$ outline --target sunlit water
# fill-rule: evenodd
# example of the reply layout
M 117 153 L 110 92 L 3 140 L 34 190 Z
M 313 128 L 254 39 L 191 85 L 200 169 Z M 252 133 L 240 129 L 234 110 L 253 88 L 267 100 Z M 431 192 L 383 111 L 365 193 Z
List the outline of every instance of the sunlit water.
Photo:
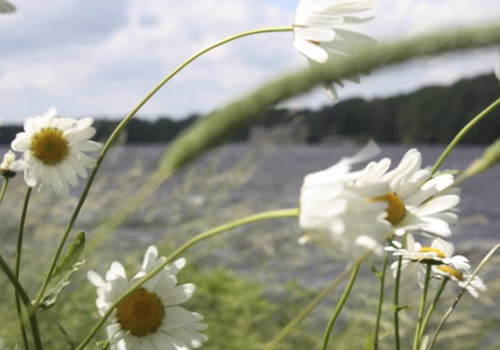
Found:
M 360 149 L 361 145 L 331 145 L 309 146 L 302 145 L 270 146 L 237 144 L 211 150 L 195 164 L 178 173 L 156 192 L 135 214 L 130 216 L 112 236 L 112 253 L 118 258 L 129 248 L 144 250 L 148 245 L 164 240 L 170 241 L 174 246 L 202 231 L 240 217 L 262 211 L 296 207 L 303 177 L 308 173 L 324 169 L 346 156 L 352 155 Z M 193 254 L 202 264 L 227 266 L 241 273 L 250 273 L 259 280 L 285 280 L 297 278 L 321 285 L 346 265 L 336 262 L 315 247 L 301 246 L 296 242 L 300 232 L 296 220 L 286 219 L 254 224 L 232 233 L 226 233 L 215 239 L 201 243 L 185 254 Z M 111 151 L 96 179 L 103 185 L 91 194 L 81 214 L 83 224 L 92 236 L 93 225 L 107 218 L 116 206 L 127 200 L 155 168 L 165 146 L 121 146 Z M 500 207 L 498 203 L 500 196 L 500 166 L 463 183 L 460 210 L 460 222 L 451 240 L 462 249 L 459 253 L 467 255 L 475 254 L 476 263 L 500 239 Z M 445 163 L 443 169 L 463 169 L 483 153 L 483 146 L 465 146 L 455 149 Z M 397 145 L 383 145 L 380 157 L 390 157 L 396 164 L 410 147 Z M 419 146 L 425 165 L 431 166 L 445 146 Z M 93 201 L 102 202 L 103 198 L 115 200 L 104 207 L 100 217 L 92 212 Z M 120 187 L 119 178 L 133 171 L 139 172 L 132 183 Z M 116 188 L 120 191 L 119 195 L 108 196 L 106 192 Z

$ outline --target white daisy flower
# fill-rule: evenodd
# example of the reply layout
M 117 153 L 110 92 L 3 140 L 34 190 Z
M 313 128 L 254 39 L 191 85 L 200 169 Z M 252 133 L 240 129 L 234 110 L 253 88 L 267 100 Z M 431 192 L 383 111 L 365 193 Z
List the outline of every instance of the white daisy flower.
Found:
M 15 153 L 10 150 L 6 152 L 0 165 L 0 174 L 5 177 L 10 177 L 8 178 L 15 176 L 16 173 L 21 171 L 24 170 L 24 164 L 21 160 L 16 160 L 16 156 Z
M 440 279 L 440 278 L 445 277 L 449 278 L 457 283 L 459 287 L 464 288 L 473 296 L 477 298 L 479 294 L 478 291 L 486 291 L 486 287 L 480 277 L 475 276 L 469 281 L 468 281 L 472 275 L 470 262 L 465 256 L 459 255 L 454 255 L 454 246 L 452 243 L 437 239 L 433 241 L 432 247 L 437 250 L 441 251 L 445 256 L 443 260 L 443 264 L 435 265 L 432 266 L 432 277 Z
M 380 249 L 380 245 L 390 231 L 390 225 L 384 220 L 386 203 L 366 200 L 369 198 L 377 197 L 387 193 L 389 189 L 386 184 L 372 184 L 365 186 L 354 186 L 355 180 L 361 175 L 363 171 L 351 171 L 352 165 L 366 160 L 372 157 L 379 150 L 374 143 L 370 143 L 354 157 L 346 157 L 328 169 L 307 175 L 304 179 L 300 197 L 300 205 L 299 224 L 303 232 L 300 243 L 311 242 L 318 245 L 334 257 L 344 260 L 354 260 L 369 251 Z
M 165 268 L 124 299 L 113 312 L 110 318 L 111 323 L 107 328 L 108 339 L 112 350 L 135 350 L 139 349 L 160 350 L 187 350 L 191 348 L 199 348 L 207 338 L 201 331 L 207 330 L 207 326 L 200 322 L 203 318 L 200 314 L 188 311 L 184 308 L 179 306 L 191 298 L 195 290 L 195 284 L 177 285 L 177 274 L 185 264 L 185 259 L 180 259 Z M 164 257 L 158 258 L 157 248 L 152 246 L 147 249 L 141 269 L 132 279 L 128 280 L 124 267 L 118 262 L 113 262 L 104 279 L 93 271 L 88 271 L 88 280 L 97 287 L 97 297 L 96 304 L 99 312 L 102 316 L 109 308 L 111 304 L 139 279 L 160 264 L 166 262 Z
M 386 182 L 391 190 L 383 196 L 371 198 L 376 201 L 383 201 L 388 204 L 386 220 L 392 224 L 395 235 L 401 235 L 408 231 L 420 231 L 439 236 L 447 237 L 451 235 L 450 226 L 457 222 L 456 207 L 460 200 L 457 188 L 452 188 L 454 181 L 452 174 L 442 174 L 432 177 L 430 170 L 421 168 L 421 153 L 415 149 L 411 149 L 405 155 L 399 164 L 395 169 L 388 171 L 392 161 L 386 158 L 378 162 L 372 162 L 366 168 L 364 173 L 356 182 L 356 186 L 363 186 Z
M 302 0 L 298 5 L 293 25 L 294 29 L 294 37 L 293 44 L 298 51 L 308 58 L 310 62 L 319 63 L 324 63 L 328 60 L 336 57 L 353 55 L 354 50 L 362 46 L 374 47 L 377 41 L 368 36 L 348 29 L 349 26 L 360 24 L 370 19 L 357 17 L 351 15 L 371 9 L 374 4 L 374 0 Z M 333 83 L 324 86 L 330 98 L 337 100 L 338 96 Z M 355 76 L 348 80 L 359 83 L 359 77 Z M 342 80 L 334 83 L 343 86 Z
M 394 241 L 385 250 L 393 253 L 394 256 L 401 256 L 402 258 L 401 265 L 402 263 L 401 269 L 403 269 L 411 263 L 419 263 L 423 265 L 429 264 L 434 265 L 448 265 L 453 268 L 463 270 L 470 269 L 470 263 L 466 257 L 459 255 L 454 256 L 454 245 L 450 242 L 437 238 L 433 240 L 430 246 L 424 246 L 414 240 L 413 235 L 408 233 L 405 237 L 405 248 L 402 248 L 401 243 Z M 394 275 L 396 274 L 398 263 L 396 260 L 391 266 Z
M 402 248 L 400 243 L 396 241 L 392 242 L 392 246 L 384 248 L 386 251 L 393 252 L 393 256 L 401 256 L 401 270 L 405 269 L 408 265 L 418 266 L 418 283 L 422 288 L 426 270 L 426 265 L 431 265 L 432 278 L 442 279 L 444 277 L 454 280 L 461 288 L 465 288 L 473 297 L 478 297 L 478 291 L 485 291 L 486 288 L 481 278 L 474 276 L 469 283 L 468 280 L 472 274 L 469 260 L 465 257 L 461 255 L 454 255 L 454 245 L 450 242 L 437 238 L 433 240 L 430 246 L 422 246 L 420 243 L 416 242 L 411 234 L 406 234 L 406 248 Z M 398 264 L 398 260 L 390 265 L 393 272 L 393 276 L 396 277 Z
M 28 117 L 24 124 L 25 131 L 17 134 L 11 145 L 15 151 L 24 152 L 22 159 L 25 166 L 24 172 L 27 185 L 33 187 L 51 186 L 57 194 L 65 197 L 69 196 L 69 185 L 77 186 L 79 177 L 84 179 L 87 175 L 86 168 L 92 168 L 95 164 L 95 160 L 84 153 L 100 150 L 102 144 L 88 140 L 95 134 L 95 130 L 92 126 L 93 118 L 84 118 L 80 120 L 69 118 L 58 117 L 56 109 L 52 107 L 42 116 Z

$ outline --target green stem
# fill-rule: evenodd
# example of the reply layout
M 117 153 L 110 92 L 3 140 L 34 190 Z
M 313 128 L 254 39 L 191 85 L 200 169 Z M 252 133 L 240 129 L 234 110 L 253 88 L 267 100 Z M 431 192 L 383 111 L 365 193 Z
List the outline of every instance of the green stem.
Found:
M 472 280 L 486 264 L 496 252 L 500 247 L 500 243 L 497 243 L 488 253 L 470 276 L 467 280 L 467 282 L 457 296 L 453 303 L 442 318 L 439 323 L 433 335 L 433 337 L 427 350 L 432 350 L 433 347 L 441 330 L 449 317 L 455 309 L 458 303 L 462 297 L 465 292 L 468 285 Z
M 26 309 L 29 319 L 32 330 L 35 347 L 37 350 L 41 350 L 43 348 L 39 331 L 37 317 L 34 309 L 26 292 L 15 275 L 9 267 L 0 253 L 0 266 L 14 287 L 17 295 L 19 295 Z
M 0 192 L 0 206 L 2 202 L 8 186 L 9 180 L 8 178 L 4 177 L 4 182 L 3 180 L 2 188 Z
M 41 286 L 38 294 L 35 300 L 35 308 L 38 306 L 42 299 L 58 260 L 72 228 L 84 203 L 99 168 L 105 156 L 119 134 L 145 103 L 162 88 L 165 84 L 190 63 L 204 54 L 224 44 L 246 36 L 265 33 L 277 32 L 292 31 L 292 27 L 288 26 L 286 27 L 281 27 L 265 28 L 243 32 L 226 38 L 215 43 L 201 50 L 190 57 L 165 77 L 140 101 L 118 125 L 109 137 L 104 145 L 102 150 L 90 175 L 77 205 L 66 229 L 57 247 L 52 259 L 49 269 Z
M 422 324 L 419 337 L 422 339 L 431 317 L 434 310 L 447 283 L 449 279 L 450 278 L 444 278 L 439 289 L 436 294 L 434 299 L 428 309 Z
M 431 173 L 435 174 L 440 167 L 451 152 L 466 134 L 479 122 L 496 108 L 500 105 L 500 98 L 491 104 L 485 109 L 466 124 L 454 138 L 443 152 L 432 168 Z
M 358 261 L 354 265 L 351 274 L 350 278 L 347 284 L 343 294 L 340 299 L 329 322 L 325 331 L 323 341 L 322 350 L 326 350 L 328 345 L 329 338 L 333 327 L 349 296 L 353 286 L 358 274 L 361 263 L 362 262 Z
M 379 296 L 379 300 L 378 304 L 374 333 L 373 349 L 376 350 L 378 349 L 378 343 L 380 327 L 380 323 L 384 298 L 385 285 L 385 281 L 388 259 L 389 253 L 386 251 L 383 261 L 382 265 L 382 269 L 380 277 Z
M 292 321 L 289 322 L 272 341 L 267 344 L 264 350 L 271 350 L 275 348 L 292 330 L 296 328 L 305 317 L 311 313 L 314 308 L 318 306 L 320 302 L 338 286 L 344 279 L 347 275 L 348 272 L 352 270 L 352 268 L 346 268 L 324 289 L 299 312 Z
M 260 221 L 281 218 L 297 218 L 299 213 L 298 208 L 293 208 L 291 209 L 287 209 L 264 212 L 256 214 L 224 224 L 199 234 L 186 242 L 167 257 L 163 263 L 156 266 L 144 276 L 131 286 L 118 298 L 112 303 L 106 312 L 94 326 L 86 337 L 78 346 L 75 350 L 81 350 L 88 344 L 98 331 L 120 302 L 122 302 L 128 295 L 141 286 L 155 275 L 161 271 L 171 262 L 184 252 L 199 242 L 235 228 Z
M 420 340 L 420 336 L 422 325 L 424 312 L 427 300 L 427 295 L 431 274 L 431 264 L 426 264 L 426 271 L 423 289 L 422 292 L 420 304 L 418 312 L 417 324 L 416 327 L 414 341 L 413 350 L 419 350 Z
M 394 291 L 394 323 L 395 345 L 395 349 L 398 350 L 400 349 L 400 345 L 399 324 L 399 314 L 400 310 L 399 301 L 399 293 L 401 278 L 402 256 L 399 256 L 398 259 Z
M 17 243 L 16 250 L 15 266 L 14 273 L 17 280 L 19 280 L 20 274 L 20 270 L 22 251 L 23 238 L 24 234 L 24 229 L 30 197 L 32 191 L 32 187 L 28 187 L 25 198 L 22 210 L 19 226 Z M 24 344 L 26 349 L 29 349 L 29 344 L 21 307 L 21 301 L 17 289 L 15 291 L 15 298 L 16 310 L 19 320 L 21 332 Z

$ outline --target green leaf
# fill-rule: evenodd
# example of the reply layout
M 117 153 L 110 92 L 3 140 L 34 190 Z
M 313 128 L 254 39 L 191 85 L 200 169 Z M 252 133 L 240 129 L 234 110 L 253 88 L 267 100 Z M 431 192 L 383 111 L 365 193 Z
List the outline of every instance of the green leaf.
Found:
M 59 330 L 63 335 L 64 339 L 65 339 L 69 346 L 69 350 L 73 350 L 76 348 L 75 339 L 75 338 L 68 333 L 59 322 L 56 322 L 56 325 Z
M 84 262 L 79 260 L 81 254 L 84 248 L 85 242 L 85 233 L 82 231 L 76 236 L 71 245 L 70 245 L 66 254 L 62 256 L 61 260 L 52 273 L 49 286 L 39 306 L 39 310 L 46 310 L 53 306 L 56 303 L 65 287 L 70 283 L 69 281 L 72 275 Z
M 373 337 L 370 335 L 369 335 L 366 340 L 365 345 L 365 350 L 369 350 L 373 349 Z
M 378 270 L 376 266 L 372 264 L 370 267 L 371 272 L 379 279 L 383 278 L 382 277 L 382 273 Z
M 81 230 L 75 238 L 72 243 L 69 247 L 67 253 L 61 257 L 61 259 L 59 263 L 54 270 L 51 277 L 52 279 L 58 275 L 68 271 L 73 270 L 74 264 L 78 263 L 80 255 L 83 251 L 85 244 L 85 232 Z
M 398 312 L 405 309 L 410 309 L 411 307 L 411 305 L 409 304 L 405 305 L 396 305 L 392 306 L 392 310 L 396 312 Z

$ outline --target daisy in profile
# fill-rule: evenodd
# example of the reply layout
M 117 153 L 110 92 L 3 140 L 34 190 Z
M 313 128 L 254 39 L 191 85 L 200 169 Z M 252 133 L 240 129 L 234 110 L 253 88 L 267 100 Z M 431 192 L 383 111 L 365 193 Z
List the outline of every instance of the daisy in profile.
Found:
M 374 4 L 374 0 L 301 0 L 297 8 L 293 25 L 294 39 L 292 45 L 312 63 L 322 63 L 343 56 L 349 56 L 360 47 L 372 47 L 376 45 L 376 41 L 368 36 L 349 29 L 349 27 L 358 25 L 372 19 L 354 16 L 358 13 L 370 10 Z M 337 81 L 331 84 L 323 85 L 329 97 L 334 100 L 339 99 L 334 84 L 343 86 L 343 81 Z M 348 80 L 359 84 L 359 77 L 355 76 Z
M 389 223 L 384 220 L 386 203 L 367 200 L 370 198 L 382 196 L 389 191 L 388 185 L 383 183 L 369 184 L 365 186 L 355 186 L 355 180 L 362 175 L 362 171 L 350 171 L 353 165 L 373 157 L 379 151 L 375 143 L 369 143 L 366 147 L 353 157 L 346 157 L 328 169 L 307 175 L 304 180 L 301 190 L 300 201 L 299 224 L 303 232 L 300 243 L 313 242 L 335 258 L 343 260 L 355 260 L 367 252 L 380 250 L 380 244 L 386 239 L 391 227 Z
M 401 256 L 401 271 L 410 264 L 418 265 L 418 282 L 422 286 L 426 269 L 425 265 L 431 265 L 431 277 L 438 279 L 447 278 L 457 282 L 458 286 L 467 290 L 473 297 L 478 297 L 480 291 L 485 291 L 486 288 L 481 278 L 477 276 L 472 277 L 470 261 L 465 256 L 459 255 L 454 255 L 454 245 L 450 242 L 437 238 L 433 240 L 430 246 L 422 246 L 420 243 L 416 242 L 411 234 L 406 234 L 406 247 L 402 248 L 399 242 L 392 242 L 392 247 L 386 247 L 385 250 L 393 252 L 393 256 Z M 398 262 L 394 262 L 391 266 L 394 277 L 397 272 Z
M 11 145 L 12 149 L 23 153 L 22 159 L 24 166 L 25 181 L 29 187 L 36 187 L 49 186 L 58 194 L 64 197 L 69 196 L 69 185 L 74 186 L 78 185 L 78 177 L 83 178 L 87 176 L 87 168 L 92 168 L 96 161 L 84 152 L 93 152 L 101 149 L 101 144 L 90 140 L 96 131 L 92 126 L 93 118 L 76 119 L 59 117 L 55 108 L 51 108 L 42 116 L 28 117 L 24 124 L 24 132 L 18 133 Z
M 356 186 L 363 186 L 381 183 L 389 184 L 389 191 L 382 196 L 374 196 L 371 200 L 387 202 L 387 215 L 385 219 L 391 224 L 396 235 L 401 235 L 409 231 L 421 231 L 436 236 L 447 237 L 451 235 L 451 226 L 457 222 L 458 217 L 455 212 L 456 206 L 460 200 L 458 188 L 453 188 L 454 180 L 452 174 L 443 174 L 432 176 L 430 170 L 420 166 L 422 161 L 420 152 L 414 148 L 406 153 L 397 167 L 389 171 L 391 160 L 387 158 L 368 164 L 363 173 L 356 181 Z
M 185 264 L 185 259 L 180 259 L 165 268 L 120 302 L 110 317 L 111 324 L 106 329 L 110 345 L 112 350 L 135 350 L 139 349 L 162 350 L 168 349 L 175 350 L 186 350 L 200 347 L 207 337 L 200 332 L 206 330 L 207 326 L 200 322 L 203 318 L 200 314 L 188 311 L 180 305 L 190 299 L 195 290 L 194 284 L 177 285 L 177 274 Z M 147 249 L 140 271 L 132 278 L 128 280 L 124 267 L 118 262 L 113 262 L 104 279 L 94 271 L 88 271 L 88 279 L 97 289 L 96 307 L 102 316 L 116 300 L 134 283 L 157 266 L 165 262 L 165 257 L 158 258 L 157 248 L 152 246 Z
M 24 165 L 22 161 L 18 160 L 16 160 L 16 156 L 14 152 L 13 153 L 11 149 L 5 153 L 5 154 L 1 163 L 0 164 L 0 175 L 5 176 L 3 177 L 9 178 L 14 177 L 16 173 L 21 171 L 24 170 Z
M 397 241 L 393 241 L 390 246 L 386 247 L 385 250 L 393 253 L 394 256 L 402 256 L 402 270 L 410 263 L 415 263 L 437 265 L 448 265 L 456 269 L 465 270 L 470 269 L 470 265 L 469 261 L 466 257 L 459 255 L 454 256 L 454 245 L 450 242 L 437 238 L 433 240 L 430 246 L 425 246 L 415 241 L 414 236 L 409 233 L 405 235 L 405 248 Z M 391 270 L 396 271 L 398 262 L 394 262 L 391 266 Z

